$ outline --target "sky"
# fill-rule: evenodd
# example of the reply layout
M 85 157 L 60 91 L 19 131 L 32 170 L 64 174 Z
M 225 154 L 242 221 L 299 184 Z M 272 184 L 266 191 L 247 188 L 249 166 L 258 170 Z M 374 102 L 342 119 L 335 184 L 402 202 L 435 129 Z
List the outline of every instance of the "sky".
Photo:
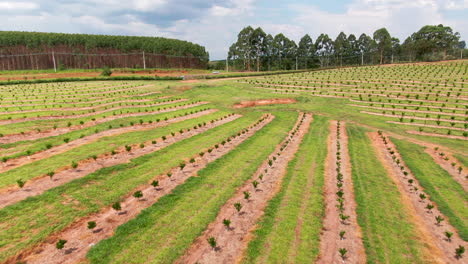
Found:
M 238 32 L 245 26 L 262 27 L 265 32 L 273 35 L 281 33 L 298 42 L 303 35 L 308 34 L 315 40 L 322 32 L 334 38 L 343 30 L 347 35 L 352 33 L 358 36 L 362 33 L 370 35 L 377 29 L 385 26 L 392 36 L 396 36 L 403 42 L 405 38 L 425 25 L 435 25 L 442 24 L 450 26 L 461 35 L 461 40 L 468 40 L 468 0 L 307 0 L 290 0 L 286 1 L 274 0 L 95 0 L 14 0 L 0 1 L 0 30 L 101 34 L 155 36 L 174 38 L 190 41 L 205 46 L 212 60 L 225 58 L 230 45 L 236 41 Z

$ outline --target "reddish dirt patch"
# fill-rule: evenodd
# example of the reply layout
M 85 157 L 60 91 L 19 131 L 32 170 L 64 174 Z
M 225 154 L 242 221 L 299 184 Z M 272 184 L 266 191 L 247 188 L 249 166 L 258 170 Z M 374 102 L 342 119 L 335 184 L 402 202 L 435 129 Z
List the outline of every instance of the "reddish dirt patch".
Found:
M 237 190 L 235 195 L 228 200 L 222 207 L 217 217 L 207 228 L 200 237 L 196 239 L 192 245 L 180 259 L 175 263 L 234 263 L 239 261 L 251 238 L 251 232 L 255 227 L 258 220 L 263 214 L 263 212 L 269 200 L 279 191 L 282 179 L 286 172 L 288 164 L 298 149 L 303 137 L 307 132 L 313 117 L 308 113 L 303 120 L 301 115 L 298 119 L 296 124 L 283 143 L 278 145 L 271 155 L 270 160 L 273 156 L 278 157 L 270 168 L 267 158 L 249 181 Z M 218 247 L 214 250 L 208 245 L 207 240 L 211 236 L 215 237 L 217 242 Z M 233 225 L 229 228 L 226 228 L 223 223 L 223 219 L 230 219 Z M 243 191 L 251 192 L 251 197 L 246 203 L 244 197 Z M 242 205 L 241 211 L 237 212 L 233 205 L 240 201 Z M 282 152 L 280 148 L 288 139 L 292 140 Z M 258 188 L 254 188 L 252 183 L 255 180 L 259 182 Z M 294 137 L 292 132 L 298 127 L 298 131 Z M 258 178 L 260 174 L 264 175 L 263 179 Z M 264 169 L 269 169 L 266 173 Z M 281 152 L 280 156 L 276 155 Z
M 328 139 L 328 150 L 325 168 L 325 188 L 324 192 L 325 200 L 325 216 L 323 221 L 324 225 L 320 240 L 320 254 L 317 263 L 340 263 L 344 262 L 338 252 L 338 248 L 346 248 L 348 251 L 345 261 L 351 263 L 366 263 L 366 255 L 362 240 L 362 234 L 359 226 L 357 222 L 356 207 L 353 184 L 351 176 L 351 168 L 350 159 L 348 151 L 348 140 L 345 128 L 345 124 L 341 121 L 340 132 L 340 139 L 337 135 L 338 130 L 336 121 L 332 121 L 330 125 L 330 133 Z M 343 176 L 344 209 L 343 214 L 350 217 L 345 223 L 340 220 L 340 212 L 337 207 L 338 203 L 336 193 L 340 190 L 337 186 L 337 162 L 338 142 L 340 143 L 341 161 L 341 172 Z M 340 239 L 339 232 L 345 231 L 344 239 Z
M 433 257 L 429 262 L 444 263 L 461 263 L 454 256 L 455 248 L 459 245 L 467 246 L 467 243 L 462 240 L 459 236 L 456 229 L 451 226 L 446 220 L 438 226 L 433 218 L 438 215 L 445 217 L 439 210 L 436 204 L 431 201 L 429 196 L 423 192 L 424 190 L 404 162 L 393 143 L 386 137 L 387 145 L 383 140 L 376 132 L 369 133 L 370 139 L 379 159 L 386 169 L 387 173 L 396 185 L 401 195 L 403 205 L 406 207 L 414 225 L 418 230 L 416 239 L 421 241 L 427 247 L 424 255 Z M 454 234 L 450 242 L 445 238 L 445 231 L 453 232 Z M 432 210 L 425 209 L 428 203 L 435 205 Z M 422 201 L 419 195 L 424 193 L 427 197 L 426 201 Z M 393 161 L 392 154 L 396 159 L 400 159 L 400 165 Z M 407 181 L 412 178 L 413 184 Z M 408 175 L 404 175 L 403 171 L 408 172 Z M 391 154 L 388 148 L 395 153 Z
M 154 187 L 147 185 L 141 186 L 134 190 L 142 190 L 144 199 L 136 199 L 131 195 L 134 191 L 128 194 L 121 204 L 124 212 L 123 214 L 118 214 L 111 208 L 105 208 L 95 215 L 85 217 L 76 222 L 69 227 L 47 239 L 47 241 L 23 254 L 16 259 L 12 259 L 8 262 L 15 263 L 18 261 L 24 261 L 28 263 L 77 263 L 84 260 L 87 252 L 91 246 L 95 244 L 101 240 L 112 236 L 117 227 L 136 217 L 142 210 L 149 207 L 156 202 L 161 197 L 169 193 L 177 186 L 181 184 L 190 177 L 196 176 L 198 171 L 204 168 L 209 163 L 223 156 L 247 139 L 253 135 L 274 119 L 274 116 L 269 115 L 265 120 L 254 126 L 246 133 L 239 136 L 224 145 L 220 145 L 218 149 L 201 157 L 196 157 L 195 163 L 188 163 L 186 167 L 182 170 L 178 167 L 172 169 L 172 177 L 170 178 L 164 175 L 158 175 L 154 180 L 159 180 L 159 187 L 155 189 Z M 68 242 L 64 251 L 69 254 L 60 253 L 55 247 L 56 239 L 66 239 Z M 97 224 L 97 230 L 93 232 L 87 229 L 87 221 L 95 221 Z
M 269 99 L 250 101 L 244 101 L 240 103 L 234 105 L 234 108 L 242 108 L 260 106 L 264 105 L 277 104 L 289 104 L 298 102 L 294 99 L 288 98 L 280 99 Z

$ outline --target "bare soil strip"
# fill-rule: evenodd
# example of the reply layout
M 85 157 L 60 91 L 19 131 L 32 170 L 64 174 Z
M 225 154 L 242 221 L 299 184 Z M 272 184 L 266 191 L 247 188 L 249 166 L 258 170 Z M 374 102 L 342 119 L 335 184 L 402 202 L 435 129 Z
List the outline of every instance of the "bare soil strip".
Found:
M 63 153 L 80 146 L 94 142 L 104 137 L 111 137 L 126 133 L 132 132 L 149 130 L 190 119 L 195 118 L 216 112 L 216 108 L 185 116 L 173 118 L 166 121 L 161 121 L 157 123 L 147 124 L 138 124 L 128 127 L 123 127 L 104 131 L 71 141 L 68 143 L 59 145 L 46 150 L 35 153 L 29 156 L 22 156 L 17 158 L 11 159 L 6 162 L 4 162 L 2 167 L 0 167 L 0 173 L 2 173 L 36 161 L 44 159 Z
M 77 125 L 68 127 L 64 127 L 50 130 L 46 131 L 46 130 L 40 132 L 32 131 L 26 132 L 23 134 L 16 134 L 6 135 L 0 139 L 0 144 L 14 143 L 18 141 L 33 140 L 52 136 L 56 136 L 64 134 L 72 131 L 79 130 L 84 128 L 91 127 L 103 123 L 114 120 L 127 117 L 132 117 L 149 115 L 154 114 L 171 112 L 207 104 L 207 102 L 200 102 L 191 104 L 185 105 L 172 108 L 163 109 L 159 111 L 147 112 L 130 113 L 117 115 L 114 115 L 99 119 L 95 121 L 87 122 L 82 125 Z
M 467 243 L 462 240 L 459 236 L 456 229 L 446 221 L 442 222 L 440 226 L 436 223 L 435 216 L 441 216 L 446 219 L 438 209 L 436 204 L 432 202 L 427 203 L 421 200 L 420 195 L 423 193 L 428 201 L 430 199 L 409 169 L 405 164 L 402 158 L 389 138 L 385 136 L 387 144 L 385 144 L 383 140 L 376 132 L 369 133 L 374 149 L 376 150 L 377 156 L 384 166 L 388 174 L 395 183 L 401 194 L 404 205 L 408 208 L 414 223 L 417 228 L 421 238 L 431 249 L 431 254 L 436 262 L 445 263 L 463 263 L 455 258 L 455 249 L 460 245 L 467 246 Z M 450 241 L 446 238 L 445 233 L 446 231 L 454 233 Z M 426 208 L 427 204 L 433 204 L 434 208 L 430 210 Z M 395 161 L 398 159 L 400 163 L 393 162 L 393 156 L 395 156 Z M 395 151 L 392 155 L 390 151 Z M 404 175 L 405 171 L 409 175 Z M 412 183 L 408 182 L 411 178 Z
M 396 124 L 413 126 L 426 127 L 442 129 L 453 130 L 464 131 L 468 131 L 468 130 L 464 128 L 452 127 L 441 126 L 435 125 L 431 125 L 415 123 L 409 123 L 393 121 L 386 121 L 387 123 L 391 123 Z
M 268 114 L 268 117 L 245 133 L 240 135 L 223 145 L 219 145 L 218 149 L 201 157 L 197 157 L 195 163 L 188 163 L 183 170 L 177 167 L 172 169 L 172 177 L 168 178 L 165 174 L 157 176 L 154 178 L 160 182 L 157 188 L 148 185 L 142 186 L 134 190 L 141 190 L 143 194 L 144 199 L 138 199 L 133 197 L 131 192 L 121 203 L 122 208 L 124 212 L 119 214 L 113 209 L 108 207 L 104 209 L 99 213 L 79 220 L 61 232 L 48 239 L 48 242 L 42 244 L 33 251 L 21 257 L 21 261 L 29 263 L 77 263 L 84 260 L 89 248 L 105 238 L 112 236 L 117 227 L 136 217 L 142 210 L 149 207 L 156 202 L 161 197 L 169 193 L 176 187 L 192 176 L 196 176 L 198 171 L 206 167 L 206 165 L 225 155 L 265 126 L 273 120 L 274 116 Z M 65 254 L 56 249 L 55 244 L 57 239 L 64 239 L 68 241 L 64 250 Z M 87 229 L 87 221 L 95 221 L 99 229 L 93 232 Z M 18 259 L 9 261 L 13 263 L 20 260 Z
M 413 116 L 404 116 L 405 119 L 423 120 L 426 121 L 439 121 L 446 122 L 451 123 L 449 122 L 458 123 L 466 123 L 466 121 L 456 120 L 444 119 L 432 118 L 428 118 Z M 388 117 L 395 118 L 399 118 L 402 116 L 400 115 L 386 114 L 374 112 L 364 111 L 360 111 L 360 113 L 368 114 L 372 115 Z
M 426 136 L 430 136 L 446 138 L 453 139 L 468 140 L 468 137 L 459 136 L 451 135 L 446 135 L 435 133 L 422 132 L 409 130 L 410 131 L 406 131 L 407 133 L 412 134 Z
M 0 209 L 32 196 L 38 195 L 52 188 L 62 185 L 75 179 L 83 177 L 100 169 L 113 166 L 119 164 L 128 162 L 132 159 L 154 152 L 171 145 L 179 141 L 189 138 L 206 131 L 212 128 L 232 121 L 240 117 L 240 115 L 233 115 L 226 118 L 206 125 L 182 134 L 179 133 L 172 137 L 168 135 L 166 140 L 159 139 L 155 145 L 150 141 L 144 143 L 145 147 L 141 148 L 138 144 L 133 145 L 130 151 L 127 151 L 122 147 L 118 149 L 116 154 L 112 155 L 108 153 L 100 156 L 96 160 L 90 159 L 78 162 L 78 166 L 76 169 L 69 167 L 63 168 L 54 175 L 52 180 L 46 175 L 29 180 L 25 187 L 21 189 L 16 186 L 9 187 L 0 191 Z
M 448 152 L 444 150 L 439 150 L 437 151 L 433 148 L 425 148 L 425 152 L 429 154 L 439 166 L 446 170 L 453 178 L 455 180 L 462 186 L 465 191 L 468 191 L 468 179 L 467 168 L 465 167 L 458 161 Z M 460 166 L 463 169 L 460 172 L 457 170 Z M 439 154 L 441 153 L 445 154 L 442 156 Z M 449 160 L 445 160 L 446 157 Z
M 281 181 L 286 172 L 288 164 L 298 149 L 303 137 L 308 131 L 312 118 L 311 114 L 306 114 L 304 120 L 301 113 L 294 128 L 290 131 L 289 135 L 282 144 L 278 145 L 269 158 L 277 157 L 270 167 L 267 160 L 261 165 L 251 179 L 238 189 L 235 195 L 228 200 L 221 208 L 214 222 L 210 223 L 207 228 L 200 237 L 198 237 L 186 252 L 176 263 L 234 263 L 240 261 L 251 237 L 251 232 L 255 227 L 258 220 L 263 214 L 263 212 L 269 200 L 279 191 L 280 187 Z M 206 240 L 211 237 L 215 237 L 217 246 L 214 250 L 211 247 Z M 243 204 L 240 213 L 235 209 L 234 204 L 239 202 Z M 223 223 L 223 219 L 228 219 L 233 223 L 228 229 Z M 246 203 L 244 197 L 244 192 L 248 192 L 252 195 Z M 290 143 L 281 151 L 282 146 L 290 139 Z M 257 180 L 260 184 L 255 188 L 252 183 Z M 292 134 L 297 128 L 297 132 L 294 137 Z M 258 178 L 263 174 L 263 179 Z
M 379 102 L 378 103 L 374 102 L 365 101 L 352 99 L 349 99 L 350 102 L 363 103 L 364 103 L 367 105 L 362 105 L 364 106 L 368 106 L 367 104 L 372 103 L 382 105 L 382 104 L 387 105 L 409 106 L 411 107 L 430 108 L 435 108 L 437 109 L 442 108 L 441 106 L 427 105 L 419 105 L 411 104 L 397 103 Z M 461 110 L 460 108 L 450 107 L 443 107 L 443 108 L 447 110 Z M 393 108 L 386 108 L 390 110 Z
M 151 87 L 154 85 L 143 85 L 145 86 L 132 87 L 128 87 L 121 89 L 100 91 L 88 93 L 83 93 L 83 91 L 81 91 L 80 96 L 83 96 L 88 95 L 86 96 L 99 95 L 108 96 L 111 94 L 116 94 L 121 93 L 127 91 L 135 90 L 141 88 Z M 34 96 L 36 95 L 32 96 L 37 99 L 30 99 L 26 96 L 26 98 L 24 97 L 23 96 L 24 100 L 19 100 L 17 101 L 15 97 L 6 97 L 3 99 L 13 99 L 13 101 L 18 102 L 25 102 L 38 101 L 42 101 L 44 97 L 45 98 L 51 98 L 55 97 L 58 99 L 66 98 L 70 98 L 72 96 L 76 96 L 76 94 L 75 93 L 67 94 L 63 94 L 53 93 L 53 94 L 38 96 Z M 5 100 L 3 101 L 7 102 L 10 100 Z
M 350 106 L 365 108 L 372 109 L 380 110 L 393 111 L 405 112 L 416 113 L 421 113 L 439 115 L 444 115 L 457 116 L 464 117 L 467 115 L 463 114 L 455 113 L 443 112 L 429 111 L 419 110 L 415 110 L 400 108 L 388 108 L 382 107 L 368 106 L 353 104 L 347 104 Z M 460 109 L 458 110 L 462 110 L 464 109 Z
M 133 106 L 127 106 L 125 105 L 93 112 L 73 115 L 53 115 L 34 117 L 30 117 L 22 118 L 7 120 L 0 120 L 0 125 L 5 124 L 9 124 L 40 120 L 61 119 L 79 118 L 97 115 L 114 111 L 121 109 L 130 108 L 146 108 L 169 104 L 183 102 L 188 100 L 186 99 L 178 99 L 180 100 L 175 100 L 171 102 L 165 102 L 157 103 L 149 105 Z
M 328 139 L 328 152 L 325 167 L 325 188 L 324 192 L 325 200 L 325 216 L 323 221 L 324 225 L 320 240 L 320 254 L 317 263 L 329 264 L 330 263 L 344 263 L 338 250 L 343 247 L 347 250 L 346 259 L 346 263 L 366 263 L 366 255 L 362 240 L 362 235 L 360 227 L 357 222 L 356 207 L 353 184 L 351 174 L 351 165 L 348 150 L 348 140 L 346 132 L 345 124 L 341 121 L 340 136 L 338 139 L 337 121 L 332 121 L 330 125 L 330 133 Z M 343 215 L 349 216 L 349 219 L 344 222 L 340 220 L 340 212 L 338 208 L 337 193 L 339 191 L 337 175 L 338 169 L 337 162 L 341 161 L 341 173 L 343 177 L 344 208 Z M 343 240 L 339 235 L 343 230 L 345 232 Z M 341 160 L 338 160 L 337 155 L 340 151 Z M 338 151 L 337 145 L 338 141 L 341 147 Z
M 33 112 L 52 111 L 74 111 L 91 110 L 99 108 L 102 108 L 109 105 L 115 105 L 129 103 L 146 103 L 149 101 L 147 100 L 122 100 L 118 101 L 114 101 L 106 103 L 89 106 L 81 107 L 74 107 L 52 108 L 37 108 L 28 110 L 8 111 L 0 111 L 0 114 L 8 114 L 29 113 Z M 152 98 L 153 102 L 155 100 L 167 99 L 173 96 L 160 96 L 162 97 Z M 127 105 L 127 107 L 132 107 L 132 105 Z
M 92 104 L 99 103 L 105 101 L 110 101 L 115 102 L 112 100 L 121 99 L 119 98 L 110 98 L 94 97 L 94 101 L 89 100 L 77 101 L 68 101 L 50 102 L 46 102 L 35 104 L 18 104 L 15 102 L 14 104 L 6 105 L 0 105 L 0 107 L 4 108 L 5 107 L 16 107 L 35 106 L 56 105 L 65 104 L 69 104 L 73 105 L 80 104 Z M 140 101 L 151 101 L 151 99 L 140 99 L 142 100 L 137 100 Z
M 242 108 L 258 106 L 273 104 L 289 104 L 294 103 L 297 101 L 294 99 L 286 98 L 282 98 L 280 99 L 269 99 L 250 101 L 244 101 L 234 105 L 234 108 Z

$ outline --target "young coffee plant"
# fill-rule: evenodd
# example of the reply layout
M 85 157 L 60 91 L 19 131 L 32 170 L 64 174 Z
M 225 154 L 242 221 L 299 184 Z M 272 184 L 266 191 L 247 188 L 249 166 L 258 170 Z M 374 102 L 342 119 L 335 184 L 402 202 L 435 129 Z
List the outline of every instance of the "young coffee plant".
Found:
M 63 249 L 65 245 L 67 242 L 67 240 L 60 239 L 56 244 L 56 248 L 59 250 Z
M 217 245 L 216 239 L 213 237 L 209 237 L 207 240 L 208 244 L 210 245 L 213 250 L 216 249 Z

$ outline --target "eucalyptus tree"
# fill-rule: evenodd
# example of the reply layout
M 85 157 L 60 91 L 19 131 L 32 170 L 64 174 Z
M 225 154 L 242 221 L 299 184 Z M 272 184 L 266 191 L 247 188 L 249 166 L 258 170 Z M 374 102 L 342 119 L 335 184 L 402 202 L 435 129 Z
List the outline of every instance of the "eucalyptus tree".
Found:
M 386 28 L 383 28 L 376 30 L 373 35 L 373 38 L 376 44 L 377 50 L 380 57 L 380 64 L 384 64 L 384 58 L 385 52 L 391 50 L 392 44 L 392 39 L 389 33 Z
M 307 34 L 300 39 L 298 46 L 297 55 L 297 56 L 303 60 L 305 69 L 309 68 L 309 63 L 312 62 L 314 54 L 315 54 L 315 47 L 312 38 Z
M 361 53 L 361 64 L 364 64 L 364 54 L 370 53 L 372 52 L 374 47 L 375 47 L 375 43 L 373 39 L 369 36 L 363 33 L 363 35 L 362 33 L 357 41 L 357 50 L 358 48 L 360 55 Z
M 263 55 L 266 51 L 266 36 L 267 36 L 263 30 L 259 27 L 253 31 L 251 38 L 251 43 L 253 47 L 254 54 L 256 61 L 256 66 L 257 72 L 260 71 L 260 60 Z
M 340 32 L 334 42 L 335 54 L 336 55 L 339 57 L 340 65 L 341 67 L 342 65 L 342 59 L 343 55 L 347 53 L 349 49 L 349 45 L 347 37 L 345 33 L 344 32 Z
M 334 44 L 332 40 L 327 34 L 321 34 L 317 39 L 315 43 L 316 54 L 319 58 L 320 64 L 321 67 L 328 66 L 330 57 L 334 52 Z

